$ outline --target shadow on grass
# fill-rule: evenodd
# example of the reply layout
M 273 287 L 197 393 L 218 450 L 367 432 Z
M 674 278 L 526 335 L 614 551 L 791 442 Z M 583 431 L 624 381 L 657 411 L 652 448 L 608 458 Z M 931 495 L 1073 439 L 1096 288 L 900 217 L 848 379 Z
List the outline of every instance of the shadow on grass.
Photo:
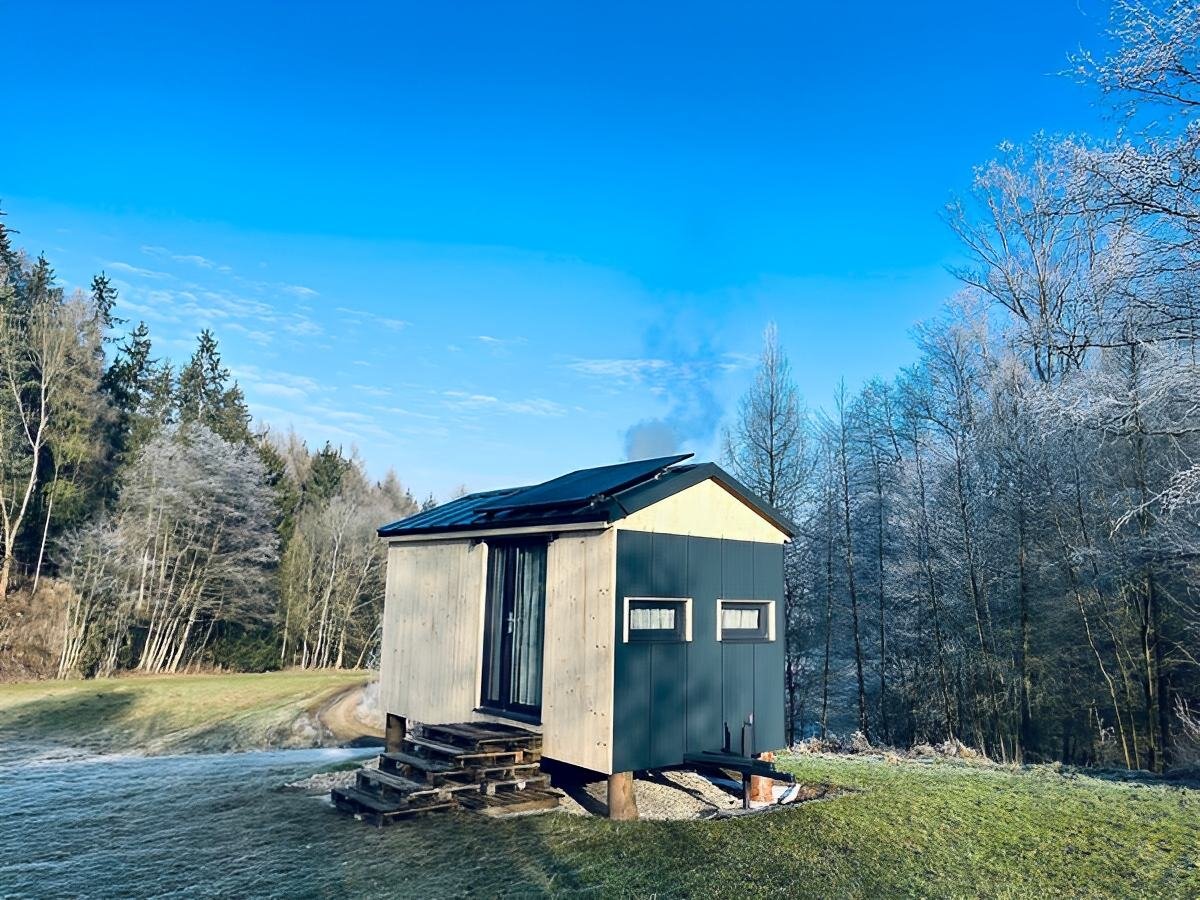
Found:
M 1061 768 L 1061 775 L 1068 777 L 1084 776 L 1115 783 L 1132 784 L 1149 787 L 1174 787 L 1200 789 L 1200 767 L 1190 766 L 1160 774 L 1144 770 L 1138 770 L 1065 767 Z
M 113 690 L 76 690 L 59 695 L 43 696 L 0 710 L 0 743 L 36 743 L 49 742 L 90 749 L 112 749 L 114 727 L 118 729 L 126 719 L 135 700 L 133 693 Z

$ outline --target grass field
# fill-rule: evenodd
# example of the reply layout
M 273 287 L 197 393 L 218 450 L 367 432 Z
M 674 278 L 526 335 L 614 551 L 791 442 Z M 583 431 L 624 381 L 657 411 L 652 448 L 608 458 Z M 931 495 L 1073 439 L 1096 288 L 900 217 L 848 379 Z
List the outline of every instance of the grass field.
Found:
M 780 764 L 807 782 L 840 786 L 846 793 L 785 811 L 738 821 L 654 823 L 616 823 L 548 817 L 537 822 L 538 845 L 552 869 L 542 874 L 547 888 L 596 888 L 601 895 L 856 897 L 1200 897 L 1200 791 L 1156 784 L 1147 786 L 1039 770 L 1017 772 L 945 762 L 887 764 L 877 759 L 785 757 Z M 523 839 L 517 831 L 530 826 L 502 823 L 516 854 Z
M 102 680 L 0 684 L 0 743 L 59 743 L 97 751 L 171 752 L 229 750 L 313 744 L 315 711 L 348 687 L 365 683 L 370 676 L 360 672 L 297 671 L 260 674 L 131 677 Z
M 785 757 L 780 763 L 808 783 L 838 786 L 842 794 L 766 815 L 712 821 L 624 822 L 557 814 L 495 822 L 465 815 L 431 817 L 376 831 L 351 822 L 311 828 L 322 865 L 314 866 L 314 878 L 337 872 L 331 895 L 383 897 L 391 892 L 438 896 L 528 896 L 585 894 L 589 896 L 889 898 L 896 897 L 1095 898 L 1200 897 L 1200 791 L 1162 785 L 1138 785 L 1039 770 L 1017 772 L 949 762 L 888 764 L 877 758 Z
M 840 788 L 839 795 L 770 814 L 735 820 L 623 823 L 558 814 L 499 822 L 461 814 L 435 816 L 377 831 L 327 810 L 309 799 L 267 791 L 223 805 L 214 800 L 195 814 L 198 828 L 207 817 L 236 817 L 272 849 L 260 862 L 265 877 L 293 879 L 329 896 L 385 896 L 397 889 L 430 895 L 587 893 L 594 896 L 811 897 L 1200 897 L 1200 790 L 1148 779 L 1127 781 L 1040 768 L 1017 770 L 952 762 L 888 764 L 878 758 L 785 756 L 779 762 L 805 782 Z M 277 673 L 268 675 L 174 677 L 0 686 L 0 743 L 54 741 L 97 750 L 178 751 L 288 745 L 296 722 L 365 677 L 354 673 Z

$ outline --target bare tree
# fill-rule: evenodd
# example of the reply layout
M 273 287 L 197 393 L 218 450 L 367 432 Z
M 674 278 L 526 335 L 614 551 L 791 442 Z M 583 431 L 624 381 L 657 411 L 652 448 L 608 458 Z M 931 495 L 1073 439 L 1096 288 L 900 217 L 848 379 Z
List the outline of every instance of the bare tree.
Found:
M 71 353 L 86 316 L 80 303 L 63 301 L 61 290 L 54 287 L 52 271 L 42 258 L 31 270 L 19 295 L 13 286 L 7 267 L 0 271 L 0 603 L 7 597 L 15 560 L 17 541 L 34 502 L 59 395 L 70 370 Z
M 725 458 L 735 476 L 776 509 L 794 521 L 801 516 L 807 503 L 812 467 L 808 436 L 807 414 L 793 381 L 787 357 L 780 343 L 777 328 L 772 324 L 765 329 L 761 354 L 753 385 L 741 399 L 735 424 L 724 433 Z M 800 651 L 804 645 L 802 598 L 807 594 L 796 545 L 785 545 L 784 613 L 786 650 L 785 684 L 789 743 L 793 740 L 801 687 L 800 674 L 807 668 Z

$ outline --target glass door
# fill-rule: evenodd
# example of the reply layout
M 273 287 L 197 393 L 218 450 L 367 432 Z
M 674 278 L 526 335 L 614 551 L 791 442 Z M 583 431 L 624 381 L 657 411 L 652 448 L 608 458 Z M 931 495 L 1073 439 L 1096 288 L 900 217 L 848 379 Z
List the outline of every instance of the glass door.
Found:
M 481 705 L 486 708 L 537 719 L 540 715 L 541 700 L 545 599 L 546 541 L 492 541 L 488 548 L 488 580 L 485 610 L 483 669 Z

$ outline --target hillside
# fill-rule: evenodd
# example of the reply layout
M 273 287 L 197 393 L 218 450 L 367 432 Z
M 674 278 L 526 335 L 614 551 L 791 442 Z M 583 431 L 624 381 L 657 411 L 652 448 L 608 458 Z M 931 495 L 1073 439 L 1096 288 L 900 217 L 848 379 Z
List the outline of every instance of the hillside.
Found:
M 360 688 L 371 679 L 366 673 L 341 671 L 290 671 L 258 674 L 130 677 L 84 681 L 48 681 L 0 684 L 0 744 L 58 744 L 102 752 L 167 753 L 329 745 L 349 741 L 371 730 L 347 714 L 343 696 Z

